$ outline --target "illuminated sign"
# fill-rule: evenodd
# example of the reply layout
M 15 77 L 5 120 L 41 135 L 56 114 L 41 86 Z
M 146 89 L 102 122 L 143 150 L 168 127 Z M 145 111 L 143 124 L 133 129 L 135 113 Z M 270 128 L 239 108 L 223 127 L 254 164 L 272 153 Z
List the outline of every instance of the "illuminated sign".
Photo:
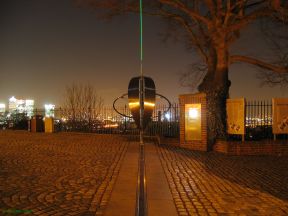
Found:
M 245 99 L 243 98 L 241 99 L 227 99 L 226 102 L 227 122 L 227 133 L 230 134 L 237 134 L 241 135 L 245 134 Z
M 273 128 L 273 134 L 288 134 L 288 99 L 286 98 L 274 98 L 272 99 L 273 117 L 273 125 L 272 130 Z
M 200 140 L 202 139 L 201 128 L 201 104 L 185 104 L 185 140 L 188 141 L 196 140 Z

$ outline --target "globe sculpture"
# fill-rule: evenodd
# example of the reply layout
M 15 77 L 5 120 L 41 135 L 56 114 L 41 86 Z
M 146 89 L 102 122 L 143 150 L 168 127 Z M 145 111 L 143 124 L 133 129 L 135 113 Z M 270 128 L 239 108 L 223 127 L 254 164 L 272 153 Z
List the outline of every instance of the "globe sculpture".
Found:
M 141 116 L 140 113 L 140 88 L 141 76 L 137 76 L 139 77 L 133 77 L 130 81 L 128 87 L 128 93 L 124 94 L 116 99 L 114 100 L 113 105 L 114 110 L 119 114 L 125 117 L 129 118 L 133 118 L 136 124 L 139 129 L 141 128 L 140 121 Z M 170 102 L 167 98 L 162 95 L 156 93 L 156 89 L 155 84 L 152 78 L 144 76 L 143 79 L 143 96 L 144 102 L 143 125 L 143 129 L 145 129 L 150 121 L 151 121 L 156 102 L 156 95 L 166 100 L 168 104 L 168 108 L 165 112 L 169 111 L 171 107 L 171 103 Z M 128 116 L 124 114 L 119 112 L 116 108 L 115 105 L 118 100 L 121 99 L 125 98 L 128 94 L 128 103 L 132 116 Z

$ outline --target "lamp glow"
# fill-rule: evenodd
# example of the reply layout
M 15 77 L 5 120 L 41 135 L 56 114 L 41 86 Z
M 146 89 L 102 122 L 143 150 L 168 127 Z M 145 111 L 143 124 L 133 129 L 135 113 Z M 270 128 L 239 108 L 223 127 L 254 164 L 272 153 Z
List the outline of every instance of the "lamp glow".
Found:
M 140 103 L 138 102 L 130 102 L 129 105 L 130 108 L 134 108 L 140 105 Z M 155 107 L 155 103 L 148 102 L 144 102 L 144 106 Z
M 129 108 L 132 109 L 140 105 L 140 103 L 138 102 L 130 102 L 129 104 Z
M 199 112 L 197 108 L 190 108 L 188 112 L 189 117 L 193 119 L 197 119 L 199 116 Z
M 166 113 L 165 116 L 166 119 L 169 120 L 170 120 L 171 116 L 170 113 Z
M 144 101 L 144 106 L 148 106 L 153 107 L 155 106 L 155 103 L 145 102 Z

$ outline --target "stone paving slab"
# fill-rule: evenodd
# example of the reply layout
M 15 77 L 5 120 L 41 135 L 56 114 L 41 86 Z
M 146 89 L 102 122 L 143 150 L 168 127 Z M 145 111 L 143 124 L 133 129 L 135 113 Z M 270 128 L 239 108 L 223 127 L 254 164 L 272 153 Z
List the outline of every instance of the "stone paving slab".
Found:
M 126 154 L 124 159 L 116 182 L 110 199 L 105 212 L 104 216 L 131 216 L 135 215 L 136 197 L 138 167 L 138 163 L 139 143 L 132 142 L 130 143 Z
M 27 210 L 31 211 L 29 215 L 102 215 L 110 197 L 112 189 L 120 169 L 120 166 L 127 149 L 128 143 L 122 138 L 118 136 L 88 134 L 72 133 L 47 134 L 41 133 L 33 133 L 17 131 L 0 131 L 0 215 L 5 214 L 10 211 L 23 210 Z
M 173 199 L 172 195 L 169 189 L 168 181 L 167 180 L 159 158 L 157 152 L 156 146 L 151 143 L 145 143 L 146 173 L 147 193 L 148 211 L 148 215 L 155 216 L 163 216 L 161 215 L 170 216 L 177 216 L 177 211 Z
M 171 146 L 159 145 L 157 148 L 173 197 L 179 215 L 258 215 L 274 215 L 281 216 L 288 215 L 288 157 L 259 156 L 226 156 L 215 153 L 210 153 L 196 152 Z

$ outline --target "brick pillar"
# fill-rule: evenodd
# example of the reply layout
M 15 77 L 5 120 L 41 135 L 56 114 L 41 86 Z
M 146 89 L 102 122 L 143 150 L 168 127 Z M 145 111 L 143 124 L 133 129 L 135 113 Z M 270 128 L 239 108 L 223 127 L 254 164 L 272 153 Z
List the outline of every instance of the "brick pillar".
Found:
M 179 96 L 180 110 L 180 146 L 186 148 L 194 150 L 204 151 L 208 151 L 207 130 L 207 118 L 206 111 L 207 113 L 206 106 L 207 108 L 206 93 L 198 93 L 196 94 L 187 94 Z

